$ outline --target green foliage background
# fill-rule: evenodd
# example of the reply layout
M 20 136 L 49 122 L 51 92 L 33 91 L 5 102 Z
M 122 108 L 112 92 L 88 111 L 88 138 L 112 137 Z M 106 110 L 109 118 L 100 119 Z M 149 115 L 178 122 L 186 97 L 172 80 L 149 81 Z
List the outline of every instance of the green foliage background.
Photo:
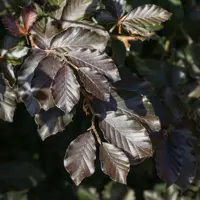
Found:
M 27 112 L 24 105 L 19 105 L 12 124 L 0 121 L 0 200 L 10 199 L 17 200 L 65 200 L 63 199 L 92 200 L 100 199 L 107 200 L 119 200 L 144 199 L 148 200 L 161 199 L 200 199 L 199 181 L 200 173 L 197 168 L 197 177 L 194 184 L 184 193 L 180 194 L 179 189 L 173 186 L 166 190 L 164 184 L 157 176 L 153 159 L 149 159 L 136 166 L 132 166 L 131 170 L 128 176 L 128 184 L 126 186 L 112 182 L 108 176 L 104 175 L 100 169 L 100 164 L 96 160 L 96 171 L 94 175 L 84 180 L 80 186 L 76 187 L 63 167 L 63 159 L 66 149 L 71 141 L 77 137 L 82 131 L 88 127 L 90 122 L 85 120 L 81 113 L 78 113 L 72 123 L 67 127 L 65 131 L 49 138 L 43 142 L 39 138 L 34 121 Z M 161 92 L 172 88 L 174 93 L 191 109 L 194 116 L 199 121 L 199 106 L 200 88 L 198 88 L 200 71 L 200 1 L 195 0 L 128 0 L 127 10 L 146 4 L 155 4 L 164 8 L 173 14 L 171 20 L 165 24 L 163 29 L 157 33 L 161 38 L 158 40 L 142 41 L 135 41 L 131 43 L 131 48 L 130 52 L 126 52 L 123 46 L 119 41 L 112 44 L 113 53 L 113 58 L 119 66 L 124 64 L 134 72 L 138 73 L 153 84 Z M 29 2 L 28 0 L 4 0 L 0 2 L 0 15 L 14 11 L 19 13 L 22 6 Z M 166 113 L 170 113 L 168 117 L 164 116 L 168 120 L 173 120 L 173 116 L 178 120 L 182 113 L 180 102 L 175 99 L 168 99 L 169 108 L 166 105 Z M 45 3 L 52 8 L 60 4 L 60 0 L 44 0 L 42 1 L 33 1 L 41 4 Z M 0 44 L 4 35 L 7 34 L 0 23 Z M 44 15 L 41 8 L 37 7 L 40 15 Z M 3 3 L 6 2 L 6 10 Z M 187 95 L 192 98 L 184 98 Z

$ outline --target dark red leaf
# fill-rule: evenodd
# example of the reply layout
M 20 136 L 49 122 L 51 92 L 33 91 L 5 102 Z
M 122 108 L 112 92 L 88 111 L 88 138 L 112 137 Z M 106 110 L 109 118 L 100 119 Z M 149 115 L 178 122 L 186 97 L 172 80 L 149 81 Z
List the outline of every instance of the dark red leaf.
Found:
M 91 132 L 87 132 L 79 136 L 73 141 L 72 141 L 67 150 L 66 153 L 64 160 L 64 165 L 69 174 L 76 185 L 79 185 L 85 177 L 89 177 L 93 174 L 95 170 L 94 161 L 96 158 L 95 152 L 96 152 L 95 140 Z
M 44 140 L 49 137 L 63 131 L 68 124 L 72 122 L 72 120 L 74 113 L 69 113 L 71 114 L 66 115 L 59 109 L 55 107 L 53 108 L 52 108 L 47 111 L 41 110 L 41 112 L 40 113 L 35 115 L 35 121 L 38 126 L 38 132 L 42 140 Z
M 80 86 L 73 71 L 70 67 L 71 66 L 66 65 L 59 70 L 56 75 L 52 86 L 52 93 L 56 106 L 65 112 L 66 114 L 70 112 L 72 109 L 78 102 L 80 98 Z
M 90 68 L 86 67 L 81 67 L 83 68 L 79 68 L 78 72 L 81 80 L 83 83 L 86 90 L 94 96 L 99 99 L 103 101 L 105 101 L 109 100 L 110 96 L 110 85 L 107 79 L 101 74 L 96 70 L 95 69 L 91 70 Z
M 88 67 L 92 70 L 93 69 L 97 70 L 100 74 L 104 75 L 114 82 L 120 80 L 120 76 L 117 68 L 113 60 L 104 53 L 100 52 L 96 50 L 84 49 L 80 49 L 76 50 L 69 52 L 68 57 L 73 64 L 81 68 L 84 67 Z
M 101 163 L 101 167 L 103 172 L 108 175 L 115 181 L 119 182 L 120 183 L 126 184 L 126 180 L 130 167 L 129 160 L 125 153 L 120 149 L 111 144 L 107 143 L 102 143 L 99 148 L 99 156 Z

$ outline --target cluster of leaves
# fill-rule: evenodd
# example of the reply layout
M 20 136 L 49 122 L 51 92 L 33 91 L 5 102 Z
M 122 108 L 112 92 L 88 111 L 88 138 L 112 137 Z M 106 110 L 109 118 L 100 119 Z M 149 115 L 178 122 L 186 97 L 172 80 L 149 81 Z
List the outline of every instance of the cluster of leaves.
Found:
M 46 4 L 42 6 L 46 15 L 41 13 L 41 4 L 27 5 L 22 9 L 21 15 L 16 19 L 10 15 L 2 16 L 2 22 L 7 30 L 16 37 L 6 35 L 1 49 L 0 66 L 1 73 L 0 82 L 0 116 L 3 120 L 12 122 L 17 102 L 23 102 L 31 116 L 35 116 L 35 121 L 38 127 L 38 132 L 43 140 L 63 130 L 72 121 L 76 111 L 76 105 L 82 105 L 85 116 L 91 119 L 91 127 L 89 127 L 68 146 L 64 160 L 64 165 L 75 184 L 79 185 L 84 178 L 93 174 L 95 170 L 94 163 L 96 156 L 96 140 L 99 145 L 99 156 L 102 171 L 116 181 L 125 184 L 128 173 L 131 165 L 139 164 L 147 158 L 152 157 L 155 149 L 155 160 L 159 177 L 167 182 L 167 187 L 175 183 L 185 190 L 195 177 L 196 165 L 193 146 L 194 137 L 198 127 L 190 125 L 195 124 L 199 118 L 199 112 L 192 107 L 185 106 L 186 102 L 180 99 L 186 96 L 185 90 L 180 87 L 180 80 L 176 78 L 177 72 L 168 62 L 161 65 L 150 59 L 145 61 L 130 54 L 129 58 L 134 60 L 137 74 L 133 73 L 123 64 L 115 63 L 113 59 L 115 50 L 112 45 L 116 41 L 121 41 L 128 52 L 131 42 L 137 40 L 159 39 L 155 31 L 161 28 L 161 23 L 167 21 L 172 14 L 155 5 L 147 4 L 126 12 L 126 0 L 81 0 L 55 1 L 51 0 L 50 9 Z M 173 83 L 168 84 L 168 75 L 173 77 Z

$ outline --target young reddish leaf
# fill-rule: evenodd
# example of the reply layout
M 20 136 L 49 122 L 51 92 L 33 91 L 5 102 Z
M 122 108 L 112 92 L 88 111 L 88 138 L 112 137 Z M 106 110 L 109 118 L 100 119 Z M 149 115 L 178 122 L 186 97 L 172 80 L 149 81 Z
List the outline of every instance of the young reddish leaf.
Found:
M 101 163 L 101 168 L 104 173 L 110 176 L 113 180 L 118 182 L 121 183 L 126 184 L 126 180 L 130 167 L 129 160 L 125 153 L 120 149 L 111 144 L 107 143 L 102 143 L 99 148 L 99 156 Z
M 24 7 L 23 6 L 22 13 L 22 17 L 24 25 L 26 31 L 29 32 L 31 27 L 32 27 L 34 22 L 36 21 L 37 17 L 37 13 L 36 8 L 32 5 L 28 5 Z
M 136 160 L 144 158 L 147 158 L 152 156 L 152 146 L 151 141 L 148 134 L 146 130 L 142 124 L 136 119 L 132 119 L 119 111 L 113 112 L 115 111 L 108 111 L 108 112 L 104 114 L 106 115 L 99 124 L 105 138 L 108 141 L 117 147 L 122 149 L 126 154 L 126 155 L 132 159 Z
M 27 109 L 29 113 L 33 116 L 40 111 L 40 105 L 38 101 L 33 97 L 32 91 L 31 84 L 34 74 L 34 72 L 39 63 L 46 57 L 46 52 L 42 51 L 43 50 L 34 49 L 29 57 L 25 59 L 24 63 L 22 65 L 20 70 L 18 74 L 18 87 L 19 87 L 18 91 L 19 95 L 19 99 L 25 104 Z
M 96 70 L 91 70 L 90 68 L 86 67 L 81 67 L 83 68 L 79 68 L 78 72 L 81 80 L 83 83 L 86 90 L 94 96 L 99 99 L 103 101 L 105 101 L 109 100 L 110 96 L 110 85 L 107 79 L 101 74 Z
M 105 6 L 106 10 L 110 11 L 115 18 L 118 19 L 123 15 L 125 11 L 126 1 L 127 0 L 102 0 L 102 1 Z
M 96 50 L 84 49 L 77 49 L 79 50 L 75 50 L 68 53 L 68 57 L 71 62 L 75 65 L 81 68 L 84 67 L 89 67 L 92 71 L 92 69 L 96 69 L 100 74 L 104 75 L 114 82 L 120 80 L 120 76 L 117 68 L 113 60 L 104 53 L 102 53 Z
M 99 2 L 99 0 L 68 0 L 65 5 L 61 19 L 66 21 L 64 24 L 64 28 L 66 28 L 71 24 L 67 21 L 76 21 L 82 19 L 83 17 L 92 13 L 95 11 L 97 6 Z
M 89 177 L 93 174 L 95 170 L 94 161 L 96 158 L 96 154 L 95 156 L 96 151 L 95 140 L 91 132 L 87 132 L 79 136 L 73 141 L 72 141 L 67 150 L 66 153 L 64 160 L 64 165 L 66 170 L 67 170 L 75 184 L 78 186 L 82 181 L 85 177 Z
M 13 17 L 9 16 L 5 16 L 2 18 L 2 22 L 7 30 L 11 33 L 16 36 L 20 36 L 24 35 L 20 32 L 19 28 L 19 24 L 18 23 Z
M 74 27 L 69 27 L 68 29 L 63 31 L 59 33 L 52 39 L 51 44 L 51 49 L 60 48 L 66 48 L 71 50 L 83 47 L 85 48 L 96 49 L 100 51 L 106 50 L 105 49 L 109 38 L 107 34 L 102 34 L 103 31 L 97 31 L 90 29 L 92 28 Z
M 70 123 L 72 122 L 73 114 L 73 113 L 66 115 L 59 109 L 55 107 L 53 108 L 52 108 L 47 111 L 41 110 L 41 112 L 40 113 L 35 115 L 35 121 L 38 127 L 38 129 L 37 130 L 40 136 L 43 141 L 47 138 L 60 132 L 64 131 L 66 126 Z
M 56 74 L 63 65 L 57 58 L 51 55 L 49 55 L 39 62 L 39 63 L 36 69 L 35 69 L 33 78 L 31 82 L 31 86 L 33 95 L 40 103 L 42 107 L 44 110 L 48 110 L 50 108 L 55 106 L 55 104 L 54 104 L 51 92 L 51 87 L 54 77 L 55 79 Z
M 78 102 L 80 98 L 80 86 L 73 71 L 70 67 L 71 66 L 66 65 L 59 70 L 56 75 L 52 86 L 52 93 L 56 106 L 65 112 L 66 114 L 70 112 L 72 109 Z

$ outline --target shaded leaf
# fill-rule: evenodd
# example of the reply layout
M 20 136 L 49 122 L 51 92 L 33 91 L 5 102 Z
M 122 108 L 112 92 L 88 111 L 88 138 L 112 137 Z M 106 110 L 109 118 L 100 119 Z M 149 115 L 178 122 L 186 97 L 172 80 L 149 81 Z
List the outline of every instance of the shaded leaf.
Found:
M 137 26 L 153 26 L 159 24 L 168 20 L 172 14 L 167 11 L 163 9 L 158 6 L 151 4 L 146 4 L 146 5 L 138 7 L 129 13 L 127 15 L 124 21 L 123 20 L 123 25 L 124 25 L 128 28 L 132 26 L 134 27 Z
M 160 178 L 166 181 L 168 187 L 176 182 L 181 172 L 181 171 L 183 164 L 183 159 L 180 144 L 184 143 L 185 140 L 179 132 L 172 132 L 167 138 L 162 140 L 156 147 L 156 151 L 155 158 L 157 171 Z
M 31 82 L 31 87 L 33 95 L 40 103 L 43 109 L 46 110 L 47 110 L 55 105 L 52 98 L 51 90 L 51 86 L 54 78 L 55 78 L 56 74 L 58 71 L 63 65 L 58 59 L 51 55 L 49 55 L 39 62 L 38 66 L 37 67 L 34 72 L 34 75 Z
M 126 1 L 127 0 L 104 0 L 102 1 L 105 6 L 106 10 L 110 11 L 115 18 L 118 19 L 123 15 L 125 11 Z
M 9 191 L 12 190 L 22 190 L 33 187 L 41 181 L 42 181 L 45 179 L 45 175 L 42 170 L 31 163 L 26 161 L 21 161 L 15 160 L 17 161 L 9 161 L 1 163 L 0 170 L 0 183 L 4 183 L 0 185 L 2 186 L 1 187 L 5 192 L 5 189 Z
M 96 158 L 96 151 L 95 140 L 91 132 L 87 132 L 83 134 L 82 134 L 75 139 L 75 140 L 71 142 L 66 152 L 66 154 L 64 160 L 64 164 L 65 168 L 68 172 L 76 185 L 79 185 L 85 177 L 89 177 L 93 174 L 95 170 L 94 161 Z
M 126 155 L 132 159 L 136 160 L 144 158 L 151 157 L 152 155 L 152 145 L 148 134 L 145 128 L 140 124 L 139 120 L 131 119 L 126 115 L 118 111 L 116 112 L 112 111 L 108 111 L 105 116 L 99 124 L 100 127 L 103 132 L 105 139 L 117 147 L 122 149 L 126 154 Z
M 20 70 L 18 74 L 18 85 L 19 89 L 18 90 L 20 100 L 24 103 L 29 113 L 33 116 L 40 111 L 40 105 L 38 101 L 34 98 L 32 94 L 31 83 L 32 80 L 34 75 L 34 72 L 40 61 L 46 57 L 46 53 L 44 51 L 36 49 L 34 49 L 29 57 L 27 57 L 22 65 Z
M 97 10 L 95 17 L 98 22 L 101 23 L 109 23 L 114 22 L 116 21 L 115 17 L 113 17 L 111 13 L 108 11 L 104 9 L 99 9 L 101 10 Z
M 104 173 L 110 176 L 113 180 L 118 182 L 121 183 L 126 184 L 126 178 L 128 174 L 130 167 L 129 160 L 125 153 L 120 149 L 116 147 L 112 144 L 106 143 L 102 143 L 99 148 L 99 156 L 101 163 L 101 168 Z
M 40 113 L 35 115 L 35 121 L 38 126 L 38 132 L 42 140 L 44 140 L 49 137 L 63 131 L 68 124 L 72 122 L 73 114 L 73 113 L 66 115 L 60 110 L 58 108 L 54 107 L 55 108 L 52 108 L 47 111 L 41 110 L 41 112 Z
M 99 0 L 69 0 L 67 1 L 62 14 L 62 20 L 75 21 L 79 20 L 85 16 L 90 14 L 94 12 L 95 11 L 97 6 L 99 2 Z M 64 29 L 65 28 L 71 24 L 66 22 L 64 25 Z
M 52 86 L 52 93 L 56 106 L 65 112 L 66 114 L 70 112 L 72 109 L 78 102 L 80 98 L 80 86 L 73 71 L 70 67 L 71 66 L 65 66 L 61 68 L 56 75 Z
M 110 96 L 110 85 L 107 79 L 101 74 L 96 70 L 91 70 L 90 68 L 86 67 L 81 67 L 83 68 L 79 68 L 78 72 L 81 80 L 83 83 L 86 90 L 94 96 L 99 99 L 103 101 L 105 101 L 109 100 Z
M 179 176 L 177 180 L 176 179 L 176 184 L 180 186 L 183 192 L 184 191 L 187 189 L 194 179 L 196 174 L 196 159 L 194 153 L 194 149 L 189 139 L 190 138 L 192 137 L 192 133 L 185 129 L 176 130 L 176 132 L 182 136 L 179 136 L 184 138 L 182 139 L 184 139 L 182 143 L 179 143 L 180 152 L 181 152 L 183 160 L 182 168 Z
M 75 65 L 81 68 L 84 67 L 88 67 L 91 69 L 96 69 L 100 73 L 104 75 L 114 82 L 118 80 L 120 80 L 120 78 L 118 70 L 112 59 L 109 57 L 104 53 L 102 53 L 96 50 L 82 49 L 77 49 L 79 50 L 72 51 L 68 53 L 68 57 L 71 62 Z
M 102 35 L 98 34 L 98 32 L 89 29 L 85 29 L 81 27 L 69 27 L 68 29 L 61 32 L 56 35 L 52 40 L 51 45 L 51 49 L 60 48 L 66 48 L 72 50 L 72 49 L 76 49 L 81 47 L 95 49 L 102 51 L 105 49 L 107 44 L 108 38 L 106 34 Z
M 24 7 L 23 6 L 22 12 L 22 16 L 25 29 L 25 30 L 29 32 L 30 29 L 35 21 L 36 21 L 37 17 L 37 13 L 35 7 L 32 5 L 28 5 Z

